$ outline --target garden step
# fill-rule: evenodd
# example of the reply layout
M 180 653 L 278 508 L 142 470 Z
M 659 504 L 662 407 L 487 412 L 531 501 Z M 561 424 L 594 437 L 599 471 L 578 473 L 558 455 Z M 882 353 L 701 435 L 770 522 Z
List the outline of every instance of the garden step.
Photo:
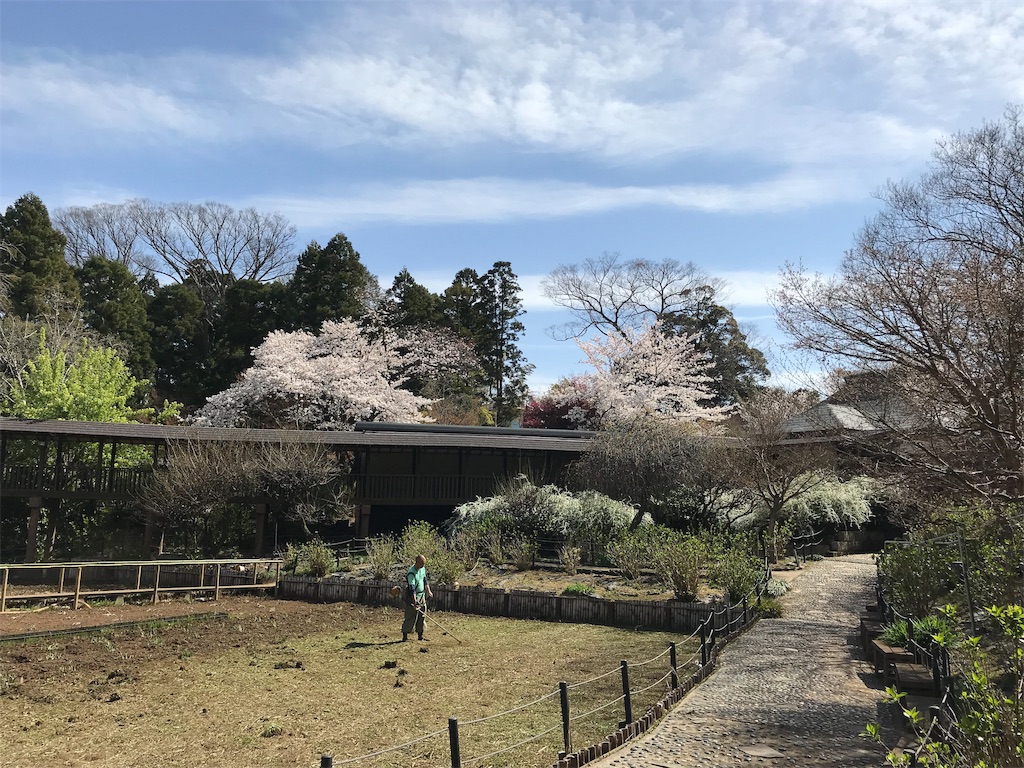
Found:
M 871 641 L 872 654 L 875 671 L 883 673 L 883 684 L 887 684 L 893 671 L 893 667 L 899 663 L 911 663 L 914 659 L 913 653 L 901 647 L 891 645 L 878 637 Z
M 926 666 L 914 663 L 897 662 L 893 664 L 895 676 L 895 685 L 900 692 L 923 691 L 930 692 L 934 690 L 934 678 L 931 669 Z

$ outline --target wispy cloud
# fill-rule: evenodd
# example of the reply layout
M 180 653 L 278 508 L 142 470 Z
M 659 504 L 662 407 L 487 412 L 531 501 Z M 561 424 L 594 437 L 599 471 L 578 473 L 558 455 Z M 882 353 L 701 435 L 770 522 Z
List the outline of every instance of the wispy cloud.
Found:
M 503 144 L 530 150 L 573 152 L 616 162 L 640 162 L 692 153 L 737 154 L 792 165 L 894 160 L 919 152 L 962 119 L 976 120 L 978 106 L 1024 99 L 1024 8 L 1005 2 L 894 3 L 877 0 L 843 3 L 808 2 L 777 4 L 753 2 L 588 7 L 584 10 L 538 3 L 353 3 L 335 7 L 333 18 L 314 18 L 325 6 L 312 6 L 310 32 L 289 50 L 258 59 L 191 52 L 155 58 L 136 56 L 56 58 L 49 52 L 17 49 L 4 54 L 4 112 L 18 115 L 66 117 L 60 124 L 70 135 L 109 132 L 149 140 L 156 136 L 211 142 L 270 135 L 327 149 L 362 144 L 419 147 Z
M 544 219 L 648 206 L 717 213 L 786 211 L 820 202 L 825 195 L 832 201 L 857 194 L 859 186 L 839 183 L 824 175 L 788 176 L 751 184 L 709 184 L 646 186 L 606 186 L 550 180 L 528 181 L 506 178 L 480 178 L 365 185 L 343 195 L 283 196 L 254 196 L 239 203 L 282 212 L 299 226 L 322 227 L 341 219 L 349 222 L 392 221 L 408 223 L 491 222 L 525 218 Z

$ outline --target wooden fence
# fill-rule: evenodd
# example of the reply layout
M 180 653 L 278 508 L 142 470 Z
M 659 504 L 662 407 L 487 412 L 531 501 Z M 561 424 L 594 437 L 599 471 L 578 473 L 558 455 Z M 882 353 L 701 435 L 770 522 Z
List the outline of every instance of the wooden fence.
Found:
M 73 607 L 78 608 L 84 598 L 138 595 L 150 596 L 154 604 L 162 594 L 192 592 L 209 592 L 218 600 L 222 591 L 244 589 L 275 590 L 279 579 L 282 559 L 221 559 L 217 560 L 181 560 L 0 564 L 0 612 L 6 611 L 8 603 L 70 599 Z M 12 591 L 15 582 L 24 582 L 29 589 Z
M 711 616 L 715 630 L 722 630 L 744 612 L 742 605 L 727 607 L 721 604 L 666 601 L 608 600 L 585 596 L 556 595 L 486 587 L 432 585 L 433 599 L 430 606 L 432 610 L 489 616 L 571 623 L 581 623 L 686 633 L 694 632 Z M 392 597 L 389 591 L 396 582 L 352 579 L 321 579 L 284 575 L 279 581 L 277 597 L 322 602 L 347 602 L 376 606 L 389 605 L 397 607 L 402 606 L 402 596 Z

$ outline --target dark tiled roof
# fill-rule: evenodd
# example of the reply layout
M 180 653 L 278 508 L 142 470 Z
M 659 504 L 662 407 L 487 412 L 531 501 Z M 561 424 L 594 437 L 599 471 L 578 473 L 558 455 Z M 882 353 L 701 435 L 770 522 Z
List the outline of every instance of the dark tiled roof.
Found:
M 63 436 L 70 439 L 95 440 L 103 439 L 139 443 L 171 442 L 191 439 L 205 441 L 238 441 L 321 444 L 349 448 L 372 446 L 499 449 L 581 452 L 588 446 L 591 433 L 574 434 L 565 430 L 550 430 L 550 437 L 541 430 L 525 430 L 509 428 L 446 428 L 427 425 L 395 425 L 362 423 L 357 431 L 331 431 L 223 428 L 50 420 L 36 420 L 6 417 L 0 417 L 0 432 L 8 434 Z

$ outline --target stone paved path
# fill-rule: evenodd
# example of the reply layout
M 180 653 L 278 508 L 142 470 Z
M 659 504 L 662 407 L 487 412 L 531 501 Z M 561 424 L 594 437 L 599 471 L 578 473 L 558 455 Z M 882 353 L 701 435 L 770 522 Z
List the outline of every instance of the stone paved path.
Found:
M 713 768 L 729 766 L 820 766 L 853 768 L 883 765 L 884 750 L 858 735 L 869 721 L 889 722 L 890 714 L 879 707 L 883 694 L 859 646 L 858 615 L 873 599 L 875 568 L 869 555 L 853 555 L 813 563 L 792 582 L 792 590 L 783 598 L 784 618 L 761 621 L 722 651 L 717 670 L 669 713 L 660 727 L 593 765 L 610 768 Z

